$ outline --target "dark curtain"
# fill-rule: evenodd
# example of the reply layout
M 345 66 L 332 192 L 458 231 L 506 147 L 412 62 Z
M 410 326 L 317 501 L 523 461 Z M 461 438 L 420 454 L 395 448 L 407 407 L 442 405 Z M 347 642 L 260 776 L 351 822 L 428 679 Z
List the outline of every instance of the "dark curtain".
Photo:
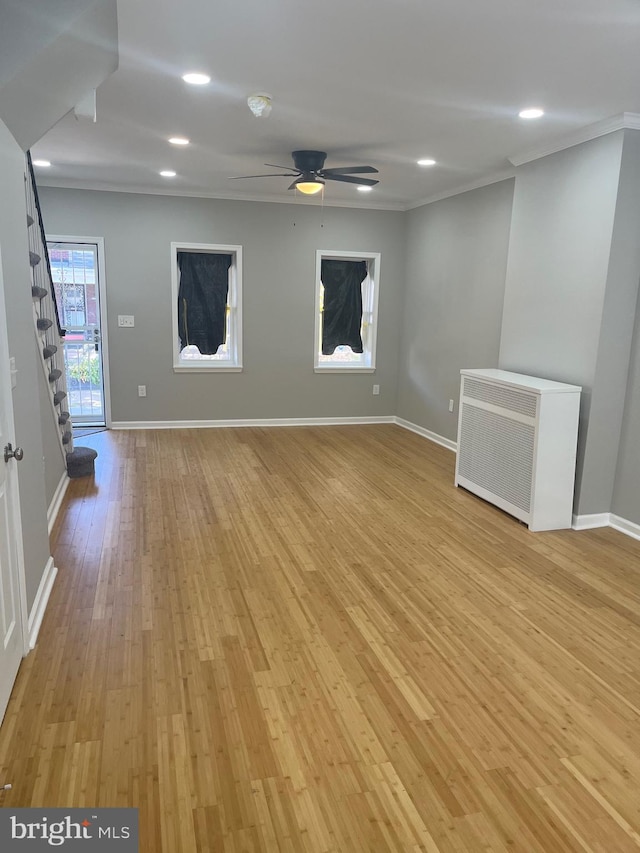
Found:
M 189 345 L 196 345 L 202 354 L 215 354 L 220 346 L 226 342 L 226 310 L 229 281 L 229 271 L 232 261 L 232 256 L 228 254 L 220 254 L 179 251 L 177 255 L 180 278 L 178 301 L 178 323 L 181 349 Z
M 361 285 L 368 273 L 366 261 L 333 260 L 323 259 L 321 263 L 321 280 L 324 287 L 324 308 L 322 330 L 322 355 L 332 355 L 338 345 L 350 346 L 354 353 L 363 353 L 363 345 L 360 331 L 362 319 L 362 292 Z

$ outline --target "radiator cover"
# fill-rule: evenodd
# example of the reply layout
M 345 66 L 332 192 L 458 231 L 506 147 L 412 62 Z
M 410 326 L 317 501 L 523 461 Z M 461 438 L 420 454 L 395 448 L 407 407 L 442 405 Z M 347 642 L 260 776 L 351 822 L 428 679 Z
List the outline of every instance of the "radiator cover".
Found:
M 455 484 L 465 488 L 527 523 L 531 530 L 570 528 L 572 517 L 580 391 L 580 387 L 505 371 L 504 370 L 461 370 L 461 383 Z

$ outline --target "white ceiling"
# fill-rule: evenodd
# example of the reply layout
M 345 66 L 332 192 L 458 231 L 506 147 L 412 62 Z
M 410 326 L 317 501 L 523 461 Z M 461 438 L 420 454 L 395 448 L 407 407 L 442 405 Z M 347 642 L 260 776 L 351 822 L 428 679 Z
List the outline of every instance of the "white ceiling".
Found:
M 70 113 L 33 148 L 33 156 L 52 160 L 52 168 L 38 171 L 41 184 L 253 199 L 296 200 L 286 177 L 228 181 L 229 175 L 265 173 L 264 162 L 289 165 L 291 150 L 308 148 L 328 151 L 326 167 L 365 164 L 378 168 L 380 184 L 366 196 L 347 184 L 327 183 L 324 202 L 402 209 L 512 171 L 509 158 L 526 150 L 547 145 L 590 124 L 624 112 L 640 113 L 640 2 L 636 0 L 284 0 L 127 0 L 119 3 L 120 67 L 97 91 L 98 123 L 79 122 Z M 269 119 L 256 119 L 245 104 L 248 93 L 268 91 L 275 102 Z M 189 87 L 180 78 L 188 70 L 207 71 L 213 80 L 205 87 Z M 519 109 L 540 105 L 547 112 L 541 120 L 525 122 L 517 117 Z M 168 136 L 187 135 L 193 144 L 182 150 L 167 143 Z M 437 159 L 436 167 L 419 168 L 415 161 L 423 156 Z M 175 169 L 177 178 L 162 179 L 160 169 Z

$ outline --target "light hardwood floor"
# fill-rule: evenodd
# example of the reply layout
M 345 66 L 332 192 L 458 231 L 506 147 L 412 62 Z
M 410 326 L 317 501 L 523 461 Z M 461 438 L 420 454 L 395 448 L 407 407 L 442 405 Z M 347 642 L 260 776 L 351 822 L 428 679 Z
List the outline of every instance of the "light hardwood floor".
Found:
M 611 530 L 536 533 L 453 485 L 454 454 L 396 426 L 348 427 L 115 432 L 82 439 L 99 450 L 95 478 L 72 481 L 52 541 L 60 570 L 36 649 L 23 663 L 0 735 L 0 779 L 15 785 L 0 801 L 3 806 L 138 806 L 142 853 L 385 851 L 563 853 L 640 851 L 640 543 Z

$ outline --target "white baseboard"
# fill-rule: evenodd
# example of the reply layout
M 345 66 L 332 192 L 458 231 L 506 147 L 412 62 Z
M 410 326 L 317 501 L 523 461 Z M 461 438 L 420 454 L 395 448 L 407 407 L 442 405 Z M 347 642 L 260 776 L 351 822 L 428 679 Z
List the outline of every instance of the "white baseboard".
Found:
M 49 557 L 40 582 L 28 619 L 29 648 L 33 649 L 36 644 L 38 635 L 54 582 L 58 570 L 54 564 L 53 557 Z
M 119 430 L 214 428 L 247 427 L 308 426 L 386 424 L 392 423 L 414 432 L 454 452 L 457 450 L 457 443 L 451 440 L 418 425 L 398 417 L 389 415 L 385 416 L 318 418 L 239 419 L 219 420 L 182 420 L 160 421 L 113 421 L 110 429 Z
M 435 443 L 440 445 L 454 452 L 457 452 L 457 442 L 442 436 L 418 425 L 401 418 L 395 417 L 395 423 L 404 428 L 420 435 Z
M 597 513 L 599 514 L 572 515 L 572 529 L 577 530 L 583 530 L 609 526 L 610 524 L 610 513 Z
M 573 516 L 572 528 L 575 530 L 584 530 L 605 527 L 610 527 L 635 539 L 640 540 L 640 524 L 635 523 L 616 515 L 612 513 L 601 513 L 599 514 Z
M 69 478 L 67 472 L 65 471 L 62 476 L 54 494 L 48 509 L 47 515 L 48 525 L 48 533 L 50 535 L 57 517 L 69 483 Z
M 391 416 L 373 416 L 369 417 L 304 418 L 251 419 L 162 421 L 134 421 L 112 422 L 111 428 L 115 430 L 120 429 L 180 429 L 203 428 L 257 427 L 296 426 L 311 426 L 395 423 L 395 418 Z
M 615 529 L 640 541 L 640 525 L 620 517 L 614 514 L 610 514 L 610 526 Z

